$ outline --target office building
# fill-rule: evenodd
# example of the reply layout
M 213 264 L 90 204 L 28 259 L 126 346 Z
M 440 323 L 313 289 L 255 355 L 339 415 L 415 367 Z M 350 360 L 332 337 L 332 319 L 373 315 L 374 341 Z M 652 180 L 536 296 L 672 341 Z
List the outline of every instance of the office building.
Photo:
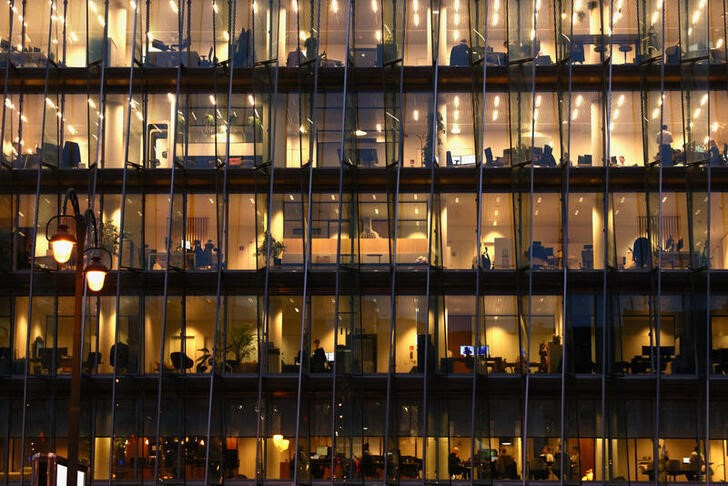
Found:
M 66 456 L 77 435 L 88 482 L 111 484 L 284 484 L 398 480 L 403 484 L 453 480 L 486 485 L 494 481 L 725 481 L 728 450 L 728 87 L 726 2 L 717 0 L 86 0 L 9 0 L 0 7 L 0 81 L 2 88 L 0 214 L 0 483 L 29 484 L 32 455 L 40 451 Z M 47 222 L 64 212 L 64 194 L 69 187 L 95 216 L 99 244 L 114 256 L 102 291 L 76 292 L 73 263 L 57 264 L 46 233 Z M 79 428 L 68 421 L 75 383 L 81 392 Z

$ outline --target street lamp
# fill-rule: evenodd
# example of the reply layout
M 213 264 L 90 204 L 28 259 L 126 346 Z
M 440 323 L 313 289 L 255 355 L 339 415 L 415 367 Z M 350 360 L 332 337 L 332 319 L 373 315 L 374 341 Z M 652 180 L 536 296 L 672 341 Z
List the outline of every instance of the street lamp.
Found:
M 68 422 L 67 485 L 76 486 L 78 471 L 80 398 L 81 392 L 82 312 L 83 308 L 84 280 L 86 280 L 89 289 L 94 292 L 100 291 L 104 284 L 105 278 L 112 265 L 112 257 L 110 252 L 99 245 L 98 229 L 93 211 L 89 208 L 82 214 L 80 210 L 77 196 L 74 189 L 70 188 L 66 191 L 62 207 L 62 213 L 49 220 L 46 229 L 46 235 L 51 247 L 54 259 L 60 264 L 68 262 L 71 258 L 75 246 L 75 292 L 72 355 L 71 390 Z M 73 214 L 67 214 L 69 201 Z

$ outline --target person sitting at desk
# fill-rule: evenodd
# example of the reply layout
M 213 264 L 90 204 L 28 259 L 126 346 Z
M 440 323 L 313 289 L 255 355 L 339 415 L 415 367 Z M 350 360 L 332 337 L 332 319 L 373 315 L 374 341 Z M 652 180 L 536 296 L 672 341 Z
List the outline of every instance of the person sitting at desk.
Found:
M 518 479 L 516 464 L 512 456 L 508 454 L 506 449 L 503 446 L 500 450 L 495 466 L 496 475 L 498 479 Z
M 696 444 L 694 448 L 689 457 L 690 467 L 690 471 L 685 474 L 687 481 L 693 481 L 697 479 L 698 481 L 702 481 L 702 477 L 706 471 L 706 467 L 705 458 L 700 449 L 699 444 Z
M 450 60 L 450 66 L 468 66 L 470 62 L 469 57 L 470 48 L 469 47 L 466 39 L 461 39 L 460 42 L 451 49 Z
M 359 472 L 362 478 L 366 479 L 374 477 L 376 472 L 374 460 L 370 453 L 369 448 L 369 444 L 365 443 L 363 447 L 362 456 L 359 462 Z
M 449 473 L 451 478 L 454 476 L 459 476 L 464 479 L 467 479 L 469 471 L 462 463 L 459 456 L 460 451 L 458 447 L 454 447 L 451 452 L 448 459 Z
M 710 140 L 709 145 L 708 153 L 709 157 L 708 160 L 710 166 L 717 166 L 722 164 L 722 158 L 719 150 L 715 140 Z
M 327 371 L 328 361 L 327 363 L 326 355 L 322 347 L 320 347 L 320 340 L 315 338 L 314 342 L 315 348 L 311 358 L 311 372 L 318 373 Z

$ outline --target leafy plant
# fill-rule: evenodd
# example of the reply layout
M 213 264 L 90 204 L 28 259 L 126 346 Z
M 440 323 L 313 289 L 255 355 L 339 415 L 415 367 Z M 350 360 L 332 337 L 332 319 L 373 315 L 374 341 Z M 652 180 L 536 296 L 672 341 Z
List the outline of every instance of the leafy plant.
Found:
M 246 142 L 261 142 L 263 138 L 263 125 L 262 121 L 260 117 L 256 115 L 249 115 L 247 118 L 247 122 L 244 127 Z
M 113 221 L 105 221 L 102 225 L 101 246 L 107 250 L 113 255 L 116 254 L 120 241 L 121 234 L 118 228 Z M 128 238 L 131 236 L 129 232 L 124 232 L 124 237 Z
M 236 361 L 241 362 L 248 357 L 255 350 L 256 344 L 256 328 L 250 325 L 243 325 L 232 327 L 228 333 L 227 340 L 228 344 L 226 348 L 226 353 L 232 353 L 234 356 Z
M 283 253 L 287 249 L 284 243 L 277 240 L 268 232 L 264 232 L 263 242 L 258 246 L 256 253 L 257 256 L 267 256 L 268 247 L 268 243 L 270 240 L 270 256 L 274 258 L 279 258 Z

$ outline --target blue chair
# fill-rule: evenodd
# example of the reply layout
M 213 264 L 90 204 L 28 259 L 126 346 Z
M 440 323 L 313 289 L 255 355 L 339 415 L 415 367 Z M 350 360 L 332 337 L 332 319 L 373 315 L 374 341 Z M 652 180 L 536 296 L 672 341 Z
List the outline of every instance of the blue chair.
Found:
M 80 147 L 78 143 L 70 141 L 66 141 L 64 144 L 61 164 L 61 168 L 77 168 L 81 161 Z
M 676 45 L 675 46 L 667 47 L 665 50 L 666 64 L 680 64 L 681 58 L 681 53 L 680 46 Z
M 557 166 L 555 159 L 553 155 L 553 151 L 552 147 L 548 145 L 544 145 L 543 154 L 540 158 L 539 165 L 543 167 L 549 167 L 553 168 Z
M 486 161 L 486 166 L 494 166 L 495 164 L 493 158 L 492 149 L 489 147 L 484 150 Z
M 643 267 L 648 266 L 651 262 L 651 246 L 649 240 L 645 237 L 639 237 L 634 241 L 633 248 L 633 260 L 637 267 Z
M 673 160 L 673 150 L 669 144 L 661 144 L 659 150 L 659 156 L 660 162 L 663 167 L 671 167 L 674 165 Z
M 580 42 L 573 42 L 570 47 L 570 60 L 573 64 L 577 62 L 584 63 L 585 61 L 585 57 L 584 44 Z
M 470 62 L 469 57 L 469 47 L 463 39 L 459 44 L 455 45 L 451 50 L 450 57 L 450 66 L 469 66 Z

